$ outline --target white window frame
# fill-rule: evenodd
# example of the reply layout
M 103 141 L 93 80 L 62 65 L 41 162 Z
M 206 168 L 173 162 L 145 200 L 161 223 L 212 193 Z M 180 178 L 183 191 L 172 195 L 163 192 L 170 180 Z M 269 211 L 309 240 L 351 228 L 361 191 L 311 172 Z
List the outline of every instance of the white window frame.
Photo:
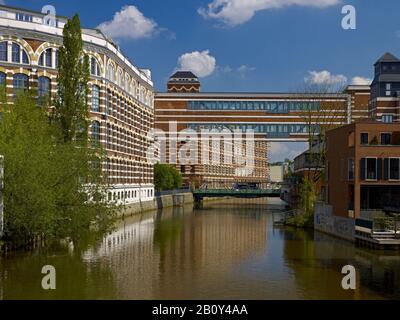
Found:
M 391 171 L 390 164 L 392 159 L 397 159 L 399 162 L 399 172 L 400 170 L 400 157 L 389 157 L 388 164 L 388 181 L 400 181 L 400 171 L 399 174 L 399 179 L 392 179 L 391 177 L 391 173 L 390 175 Z

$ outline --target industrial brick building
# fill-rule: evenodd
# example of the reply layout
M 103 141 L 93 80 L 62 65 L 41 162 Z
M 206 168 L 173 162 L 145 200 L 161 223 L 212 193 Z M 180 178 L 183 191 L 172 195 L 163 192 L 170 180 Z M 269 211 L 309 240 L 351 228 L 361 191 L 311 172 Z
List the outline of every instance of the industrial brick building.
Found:
M 98 30 L 90 29 L 83 29 L 84 52 L 90 57 L 90 93 L 89 100 L 91 125 L 90 132 L 93 138 L 101 142 L 107 153 L 107 161 L 102 166 L 111 186 L 107 197 L 122 203 L 131 203 L 154 199 L 153 175 L 153 168 L 146 158 L 146 151 L 149 145 L 148 134 L 154 123 L 154 113 L 153 109 L 154 91 L 150 71 L 137 68 L 121 52 L 116 44 Z M 46 20 L 44 14 L 0 5 L 0 84 L 5 85 L 7 98 L 11 100 L 17 90 L 37 89 L 40 97 L 54 97 L 57 91 L 58 48 L 62 45 L 63 28 L 67 20 L 63 17 L 56 17 L 54 21 Z
M 174 135 L 185 130 L 189 130 L 200 133 L 204 130 L 216 130 L 216 134 L 228 130 L 232 132 L 237 131 L 245 133 L 249 130 L 254 132 L 255 149 L 254 156 L 254 169 L 251 176 L 238 176 L 234 174 L 235 165 L 226 165 L 222 163 L 214 165 L 205 164 L 200 161 L 192 165 L 180 165 L 174 162 L 183 174 L 185 181 L 196 180 L 213 187 L 231 187 L 233 182 L 253 182 L 265 185 L 269 181 L 268 162 L 268 154 L 270 143 L 277 142 L 283 142 L 308 141 L 310 135 L 318 135 L 322 126 L 324 130 L 350 123 L 358 119 L 368 116 L 369 111 L 368 106 L 370 91 L 369 86 L 349 86 L 345 92 L 341 93 L 274 93 L 270 92 L 260 93 L 232 93 L 200 92 L 201 85 L 199 80 L 193 73 L 185 71 L 178 71 L 170 77 L 167 87 L 168 91 L 164 93 L 157 93 L 155 101 L 155 127 L 168 135 Z M 168 163 L 172 153 L 177 154 L 181 142 L 178 142 L 178 147 L 171 148 L 168 144 L 165 148 L 166 156 L 164 161 Z M 224 157 L 223 146 L 216 150 L 220 157 Z M 199 155 L 204 150 L 199 150 Z

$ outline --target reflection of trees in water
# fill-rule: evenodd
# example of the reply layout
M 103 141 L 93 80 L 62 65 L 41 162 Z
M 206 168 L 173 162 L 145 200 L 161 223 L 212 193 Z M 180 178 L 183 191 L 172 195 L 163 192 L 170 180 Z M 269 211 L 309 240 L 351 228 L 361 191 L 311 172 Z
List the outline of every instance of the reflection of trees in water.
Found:
M 301 229 L 289 229 L 281 229 L 284 234 L 284 257 L 288 266 L 294 271 L 295 279 L 303 299 L 352 299 L 356 297 L 354 292 L 346 291 L 341 288 L 341 278 L 342 280 L 341 270 L 344 265 L 348 264 L 346 259 L 341 259 L 333 253 L 339 248 L 334 248 L 336 242 L 320 242 L 314 238 L 318 234 Z
M 382 252 L 371 251 L 365 248 L 359 248 L 349 242 L 318 232 L 310 233 L 300 229 L 283 229 L 285 241 L 284 250 L 284 256 L 288 266 L 295 272 L 296 280 L 305 298 L 336 299 L 354 299 L 399 298 L 400 273 L 400 258 L 398 255 L 395 260 L 384 262 L 385 258 Z M 357 271 L 357 290 L 343 290 L 341 286 L 342 275 L 341 270 L 344 265 L 353 265 Z
M 400 257 L 397 251 L 380 251 L 378 252 L 365 249 L 357 248 L 355 256 L 355 265 L 360 271 L 361 283 L 389 299 L 400 299 Z
M 95 264 L 86 264 L 82 259 L 81 251 L 72 251 L 69 247 L 63 246 L 59 246 L 27 253 L 21 252 L 0 260 L 0 274 L 2 274 L 0 285 L 0 292 L 3 292 L 3 299 L 94 299 L 111 299 L 116 297 L 116 289 L 114 285 L 112 273 L 106 264 L 100 261 Z M 56 271 L 56 290 L 43 290 L 41 286 L 41 281 L 44 276 L 41 272 L 43 265 L 51 265 L 55 267 Z

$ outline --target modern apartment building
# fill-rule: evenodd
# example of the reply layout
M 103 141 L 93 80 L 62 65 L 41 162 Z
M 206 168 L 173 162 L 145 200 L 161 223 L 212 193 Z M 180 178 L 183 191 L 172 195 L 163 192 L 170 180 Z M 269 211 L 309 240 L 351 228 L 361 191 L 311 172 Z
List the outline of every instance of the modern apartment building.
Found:
M 374 65 L 375 75 L 371 87 L 370 117 L 385 123 L 400 123 L 400 60 L 391 53 L 385 53 Z
M 84 50 L 90 60 L 90 93 L 89 100 L 91 125 L 90 129 L 91 135 L 102 143 L 107 153 L 107 161 L 103 165 L 104 172 L 107 176 L 112 187 L 109 191 L 108 197 L 127 204 L 142 201 L 150 200 L 154 197 L 153 174 L 153 166 L 147 162 L 146 151 L 150 144 L 147 133 L 153 128 L 154 118 L 154 91 L 150 71 L 141 69 L 132 64 L 113 41 L 98 30 L 90 29 L 83 29 Z M 4 6 L 0 6 L 0 83 L 6 86 L 6 96 L 11 100 L 16 90 L 37 88 L 39 96 L 54 96 L 57 91 L 58 48 L 63 44 L 63 28 L 67 19 L 59 16 L 51 20 L 41 13 Z
M 327 201 L 333 208 L 333 213 L 339 216 L 357 218 L 364 217 L 370 210 L 400 210 L 400 129 L 398 124 L 389 124 L 367 120 L 348 125 L 328 131 L 327 136 L 326 170 L 327 180 Z

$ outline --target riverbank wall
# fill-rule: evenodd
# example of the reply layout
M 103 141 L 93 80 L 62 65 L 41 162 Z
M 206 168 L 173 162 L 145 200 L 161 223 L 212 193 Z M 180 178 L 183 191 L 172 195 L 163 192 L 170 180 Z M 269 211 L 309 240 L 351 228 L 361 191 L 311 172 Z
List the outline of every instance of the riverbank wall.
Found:
M 189 192 L 181 193 L 165 195 L 161 195 L 156 197 L 150 201 L 139 202 L 127 205 L 125 205 L 119 214 L 119 217 L 126 217 L 145 212 L 150 211 L 171 207 L 178 207 L 194 203 L 193 193 Z
M 336 237 L 350 241 L 355 242 L 355 220 L 351 218 L 337 216 L 333 214 L 332 206 L 321 203 L 317 203 L 315 207 L 314 222 L 314 229 L 321 232 L 332 235 Z

